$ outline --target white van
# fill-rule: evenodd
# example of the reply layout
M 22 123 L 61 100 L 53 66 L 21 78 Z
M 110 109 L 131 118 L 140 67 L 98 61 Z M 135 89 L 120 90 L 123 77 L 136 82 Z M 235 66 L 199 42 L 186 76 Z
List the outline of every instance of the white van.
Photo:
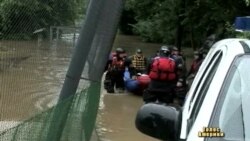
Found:
M 250 141 L 250 41 L 245 39 L 225 39 L 214 44 L 207 55 L 199 70 L 187 95 L 185 103 L 182 108 L 178 108 L 151 103 L 143 105 L 137 114 L 136 121 L 136 128 L 145 134 L 162 140 L 173 141 L 244 141 Z

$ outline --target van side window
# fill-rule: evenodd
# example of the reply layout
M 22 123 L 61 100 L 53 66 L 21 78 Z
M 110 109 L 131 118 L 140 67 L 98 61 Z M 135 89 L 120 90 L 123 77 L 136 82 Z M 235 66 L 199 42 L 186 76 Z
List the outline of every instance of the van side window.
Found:
M 201 82 L 205 79 L 203 79 L 207 73 L 207 72 L 211 66 L 212 63 L 214 63 L 214 61 L 218 56 L 221 52 L 222 51 L 217 51 L 212 58 L 206 67 L 204 72 L 201 77 L 201 78 L 198 82 L 196 87 L 194 91 L 195 94 L 191 97 L 191 103 L 193 101 L 196 96 L 197 92 L 199 88 L 202 83 Z
M 245 55 L 236 58 L 233 64 L 230 69 L 226 79 L 225 80 L 220 93 L 217 101 L 215 107 L 209 126 L 210 127 L 219 127 L 222 133 L 224 131 L 225 136 L 221 138 L 209 138 L 205 140 L 209 141 L 217 141 L 221 140 L 225 141 L 242 140 L 250 140 L 250 122 L 249 105 L 250 95 L 249 93 L 250 89 L 249 85 L 250 79 L 249 71 L 250 67 L 250 55 Z
M 211 82 L 212 81 L 218 67 L 222 57 L 222 51 L 217 51 L 209 63 L 207 68 L 206 69 L 206 70 L 203 74 L 200 81 L 199 82 L 198 86 L 197 86 L 195 91 L 195 95 L 197 95 L 197 98 L 194 104 L 195 105 L 192 110 L 190 118 L 188 121 L 188 132 L 189 132 L 199 112 L 201 106 L 208 90 Z

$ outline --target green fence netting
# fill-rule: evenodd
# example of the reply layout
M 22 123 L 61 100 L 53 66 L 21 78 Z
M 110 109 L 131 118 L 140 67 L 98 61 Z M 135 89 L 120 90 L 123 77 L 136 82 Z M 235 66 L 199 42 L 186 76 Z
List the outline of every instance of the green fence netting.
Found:
M 40 114 L 32 118 L 21 123 L 15 127 L 5 131 L 0 134 L 0 141 L 37 141 L 54 140 L 52 139 L 48 139 L 48 134 L 52 134 L 51 138 L 56 138 L 56 134 L 53 135 L 53 132 L 57 130 L 62 130 L 62 135 L 59 137 L 61 141 L 81 141 L 90 140 L 94 126 L 98 108 L 99 104 L 100 88 L 100 83 L 96 82 L 92 82 L 89 87 L 83 90 L 79 93 L 66 99 L 47 111 Z M 51 131 L 50 127 L 51 123 L 55 122 L 65 117 L 60 117 L 56 120 L 54 120 L 54 116 L 61 115 L 68 116 L 64 127 L 58 128 L 53 128 Z M 69 112 L 64 109 L 70 108 Z

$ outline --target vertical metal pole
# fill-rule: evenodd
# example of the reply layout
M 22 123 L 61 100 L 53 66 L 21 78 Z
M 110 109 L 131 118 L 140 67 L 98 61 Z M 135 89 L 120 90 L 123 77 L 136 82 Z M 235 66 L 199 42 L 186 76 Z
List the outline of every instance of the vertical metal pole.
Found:
M 96 32 L 96 28 L 98 24 L 98 21 L 102 11 L 102 6 L 105 1 L 95 0 L 91 0 L 88 7 L 85 22 L 84 22 L 80 32 L 80 35 L 77 42 L 72 59 L 71 60 L 61 92 L 59 98 L 59 102 L 61 102 L 74 95 L 76 92 L 85 63 L 87 59 L 88 54 L 90 50 L 92 42 L 94 38 Z M 60 141 L 67 118 L 68 111 L 70 110 L 70 106 L 66 105 L 63 110 L 65 112 L 59 111 L 61 110 L 60 106 L 56 108 L 54 114 L 52 118 L 51 124 L 49 128 L 48 134 L 45 140 L 48 141 Z
M 95 12 L 101 13 L 101 9 L 104 1 L 95 0 L 91 0 L 85 22 L 81 29 L 79 38 L 76 45 L 72 59 L 70 63 L 69 69 L 68 69 L 62 90 L 60 94 L 60 100 L 62 100 L 71 96 L 75 94 L 78 86 L 79 81 L 81 77 L 82 72 L 90 50 L 92 42 L 93 41 L 100 14 L 96 15 L 98 16 L 93 17 L 90 13 L 97 13 Z
M 89 53 L 88 62 L 91 66 L 88 70 L 88 78 L 92 81 L 88 90 L 88 94 L 87 102 L 88 100 L 86 107 L 93 107 L 91 108 L 86 108 L 86 110 L 85 115 L 83 120 L 85 124 L 84 123 L 83 128 L 85 135 L 85 141 L 89 141 L 91 137 L 92 133 L 93 129 L 94 131 L 95 120 L 88 120 L 94 118 L 98 111 L 99 102 L 95 100 L 99 99 L 100 93 L 100 87 L 101 83 L 100 81 L 102 77 L 104 67 L 105 67 L 108 56 L 112 48 L 113 43 L 117 32 L 117 29 L 124 2 L 124 0 L 109 0 L 105 2 L 103 6 L 104 8 L 101 15 L 100 20 L 99 26 L 97 28 L 97 33 L 92 44 L 92 47 L 90 52 Z

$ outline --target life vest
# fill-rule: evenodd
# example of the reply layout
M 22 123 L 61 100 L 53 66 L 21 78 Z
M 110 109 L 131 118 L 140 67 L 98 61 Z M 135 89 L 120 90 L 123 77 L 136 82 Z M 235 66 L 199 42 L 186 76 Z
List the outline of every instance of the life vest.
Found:
M 153 62 L 151 68 L 151 72 L 150 70 L 149 77 L 153 80 L 168 81 L 172 81 L 176 79 L 176 65 L 174 60 L 170 58 L 160 57 L 156 57 Z
M 123 59 L 119 59 L 118 61 L 118 59 L 115 55 L 112 59 L 111 68 L 113 70 L 124 70 L 125 69 L 124 60 Z
M 145 65 L 146 61 L 145 63 L 145 57 L 143 55 L 139 57 L 140 56 L 134 55 L 132 59 L 132 63 L 135 68 L 135 69 L 140 70 L 145 70 Z

